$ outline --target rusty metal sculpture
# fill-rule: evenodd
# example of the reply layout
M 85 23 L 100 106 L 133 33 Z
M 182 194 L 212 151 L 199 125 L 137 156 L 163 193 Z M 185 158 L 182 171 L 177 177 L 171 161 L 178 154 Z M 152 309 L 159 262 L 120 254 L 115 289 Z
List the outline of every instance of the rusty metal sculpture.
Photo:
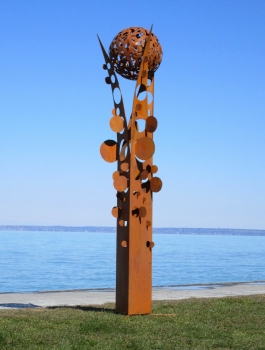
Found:
M 154 116 L 154 73 L 160 65 L 162 58 L 162 50 L 157 38 L 152 32 L 140 27 L 131 27 L 120 32 L 113 40 L 110 46 L 108 56 L 99 38 L 99 40 L 105 61 L 102 68 L 107 71 L 108 75 L 105 79 L 106 83 L 111 85 L 114 107 L 110 121 L 110 127 L 117 135 L 117 141 L 109 140 L 103 142 L 100 148 L 101 155 L 106 162 L 117 162 L 117 170 L 112 174 L 114 187 L 117 191 L 117 205 L 112 210 L 112 214 L 117 220 L 117 247 L 116 270 L 116 311 L 127 315 L 151 313 L 152 273 L 152 249 L 154 245 L 152 238 L 152 193 L 160 191 L 162 187 L 162 180 L 154 175 L 158 170 L 157 166 L 153 165 L 152 158 L 155 151 L 155 145 L 153 139 L 153 134 L 157 127 L 157 120 Z M 117 77 L 115 72 L 128 79 L 137 81 L 133 101 L 132 113 L 129 122 L 127 123 L 123 101 Z M 144 126 L 141 130 L 142 123 Z

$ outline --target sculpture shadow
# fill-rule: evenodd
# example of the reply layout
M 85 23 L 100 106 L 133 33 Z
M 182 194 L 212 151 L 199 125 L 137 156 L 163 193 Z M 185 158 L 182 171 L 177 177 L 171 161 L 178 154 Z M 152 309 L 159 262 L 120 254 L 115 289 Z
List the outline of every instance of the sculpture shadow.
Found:
M 47 309 L 51 309 L 66 308 L 80 310 L 87 312 L 99 312 L 116 313 L 115 310 L 115 309 L 108 308 L 96 306 L 81 306 L 83 305 L 70 306 L 64 305 L 66 306 L 61 305 L 63 306 L 50 306 L 45 308 Z

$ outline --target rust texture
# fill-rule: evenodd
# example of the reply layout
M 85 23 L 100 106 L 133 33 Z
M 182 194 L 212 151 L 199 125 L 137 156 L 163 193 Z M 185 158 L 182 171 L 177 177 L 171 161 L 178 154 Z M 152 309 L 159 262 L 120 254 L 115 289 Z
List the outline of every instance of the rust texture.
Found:
M 128 315 L 151 313 L 152 289 L 152 249 L 154 245 L 152 238 L 152 193 L 160 191 L 162 187 L 162 182 L 159 177 L 153 175 L 159 170 L 152 160 L 155 149 L 153 134 L 157 127 L 157 120 L 154 116 L 154 73 L 161 62 L 162 56 L 162 49 L 153 33 L 143 28 L 132 27 L 121 31 L 114 39 L 110 46 L 109 56 L 106 52 L 99 38 L 99 40 L 105 61 L 103 68 L 108 74 L 104 81 L 111 86 L 114 106 L 110 120 L 110 128 L 117 134 L 117 140 L 108 140 L 102 143 L 100 150 L 102 158 L 108 162 L 117 162 L 117 170 L 112 175 L 114 187 L 117 191 L 117 205 L 110 210 L 117 221 L 116 279 L 116 311 Z M 133 100 L 132 115 L 127 123 L 125 110 L 116 72 L 129 80 L 137 79 Z

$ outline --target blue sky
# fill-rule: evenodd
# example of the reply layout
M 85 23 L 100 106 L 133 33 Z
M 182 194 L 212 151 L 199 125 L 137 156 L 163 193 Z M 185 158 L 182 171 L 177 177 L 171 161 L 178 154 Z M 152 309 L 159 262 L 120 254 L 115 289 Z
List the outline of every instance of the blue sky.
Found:
M 86 225 L 115 226 L 115 221 L 110 212 L 116 201 L 115 191 L 112 185 L 112 174 L 116 165 L 105 163 L 99 153 L 99 147 L 104 140 L 116 137 L 109 127 L 112 105 L 111 90 L 104 82 L 105 74 L 102 68 L 103 59 L 96 35 L 98 33 L 106 49 L 118 31 L 131 26 L 141 26 L 149 29 L 151 25 L 162 46 L 164 55 L 162 64 L 156 73 L 155 88 L 155 115 L 158 120 L 158 128 L 155 134 L 156 151 L 153 162 L 160 168 L 158 174 L 164 183 L 162 191 L 154 195 L 154 227 L 205 227 L 265 229 L 265 20 L 265 0 L 224 0 L 200 1 L 184 0 L 128 2 L 121 1 L 25 0 L 2 0 L 0 4 L 0 165 L 0 224 L 69 225 L 81 226 Z M 135 83 L 119 78 L 128 116 L 130 112 Z

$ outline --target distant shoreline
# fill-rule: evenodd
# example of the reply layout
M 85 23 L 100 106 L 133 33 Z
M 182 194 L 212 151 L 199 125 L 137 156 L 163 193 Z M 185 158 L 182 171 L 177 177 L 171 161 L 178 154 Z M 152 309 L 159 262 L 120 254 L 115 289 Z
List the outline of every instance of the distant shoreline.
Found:
M 227 229 L 217 228 L 153 228 L 153 233 L 166 234 L 182 234 L 205 235 L 226 235 L 249 236 L 265 236 L 265 230 L 247 229 L 233 229 L 225 228 Z M 0 231 L 32 231 L 55 232 L 89 232 L 116 233 L 116 227 L 87 226 L 78 227 L 72 226 L 44 226 L 22 225 L 0 225 Z
M 165 285 L 160 285 L 158 286 L 152 285 L 152 291 L 159 290 L 174 290 L 178 291 L 185 290 L 207 290 L 217 288 L 227 287 L 231 287 L 241 285 L 241 286 L 248 285 L 261 286 L 265 286 L 265 280 L 258 281 L 246 281 L 224 282 L 201 283 L 187 284 Z M 115 292 L 116 289 L 113 287 L 107 287 L 103 288 L 94 288 L 72 289 L 64 289 L 58 290 L 60 289 L 42 290 L 23 291 L 11 292 L 7 291 L 5 292 L 0 292 L 0 296 L 4 294 L 31 294 L 35 293 L 37 294 L 54 293 L 77 292 Z

